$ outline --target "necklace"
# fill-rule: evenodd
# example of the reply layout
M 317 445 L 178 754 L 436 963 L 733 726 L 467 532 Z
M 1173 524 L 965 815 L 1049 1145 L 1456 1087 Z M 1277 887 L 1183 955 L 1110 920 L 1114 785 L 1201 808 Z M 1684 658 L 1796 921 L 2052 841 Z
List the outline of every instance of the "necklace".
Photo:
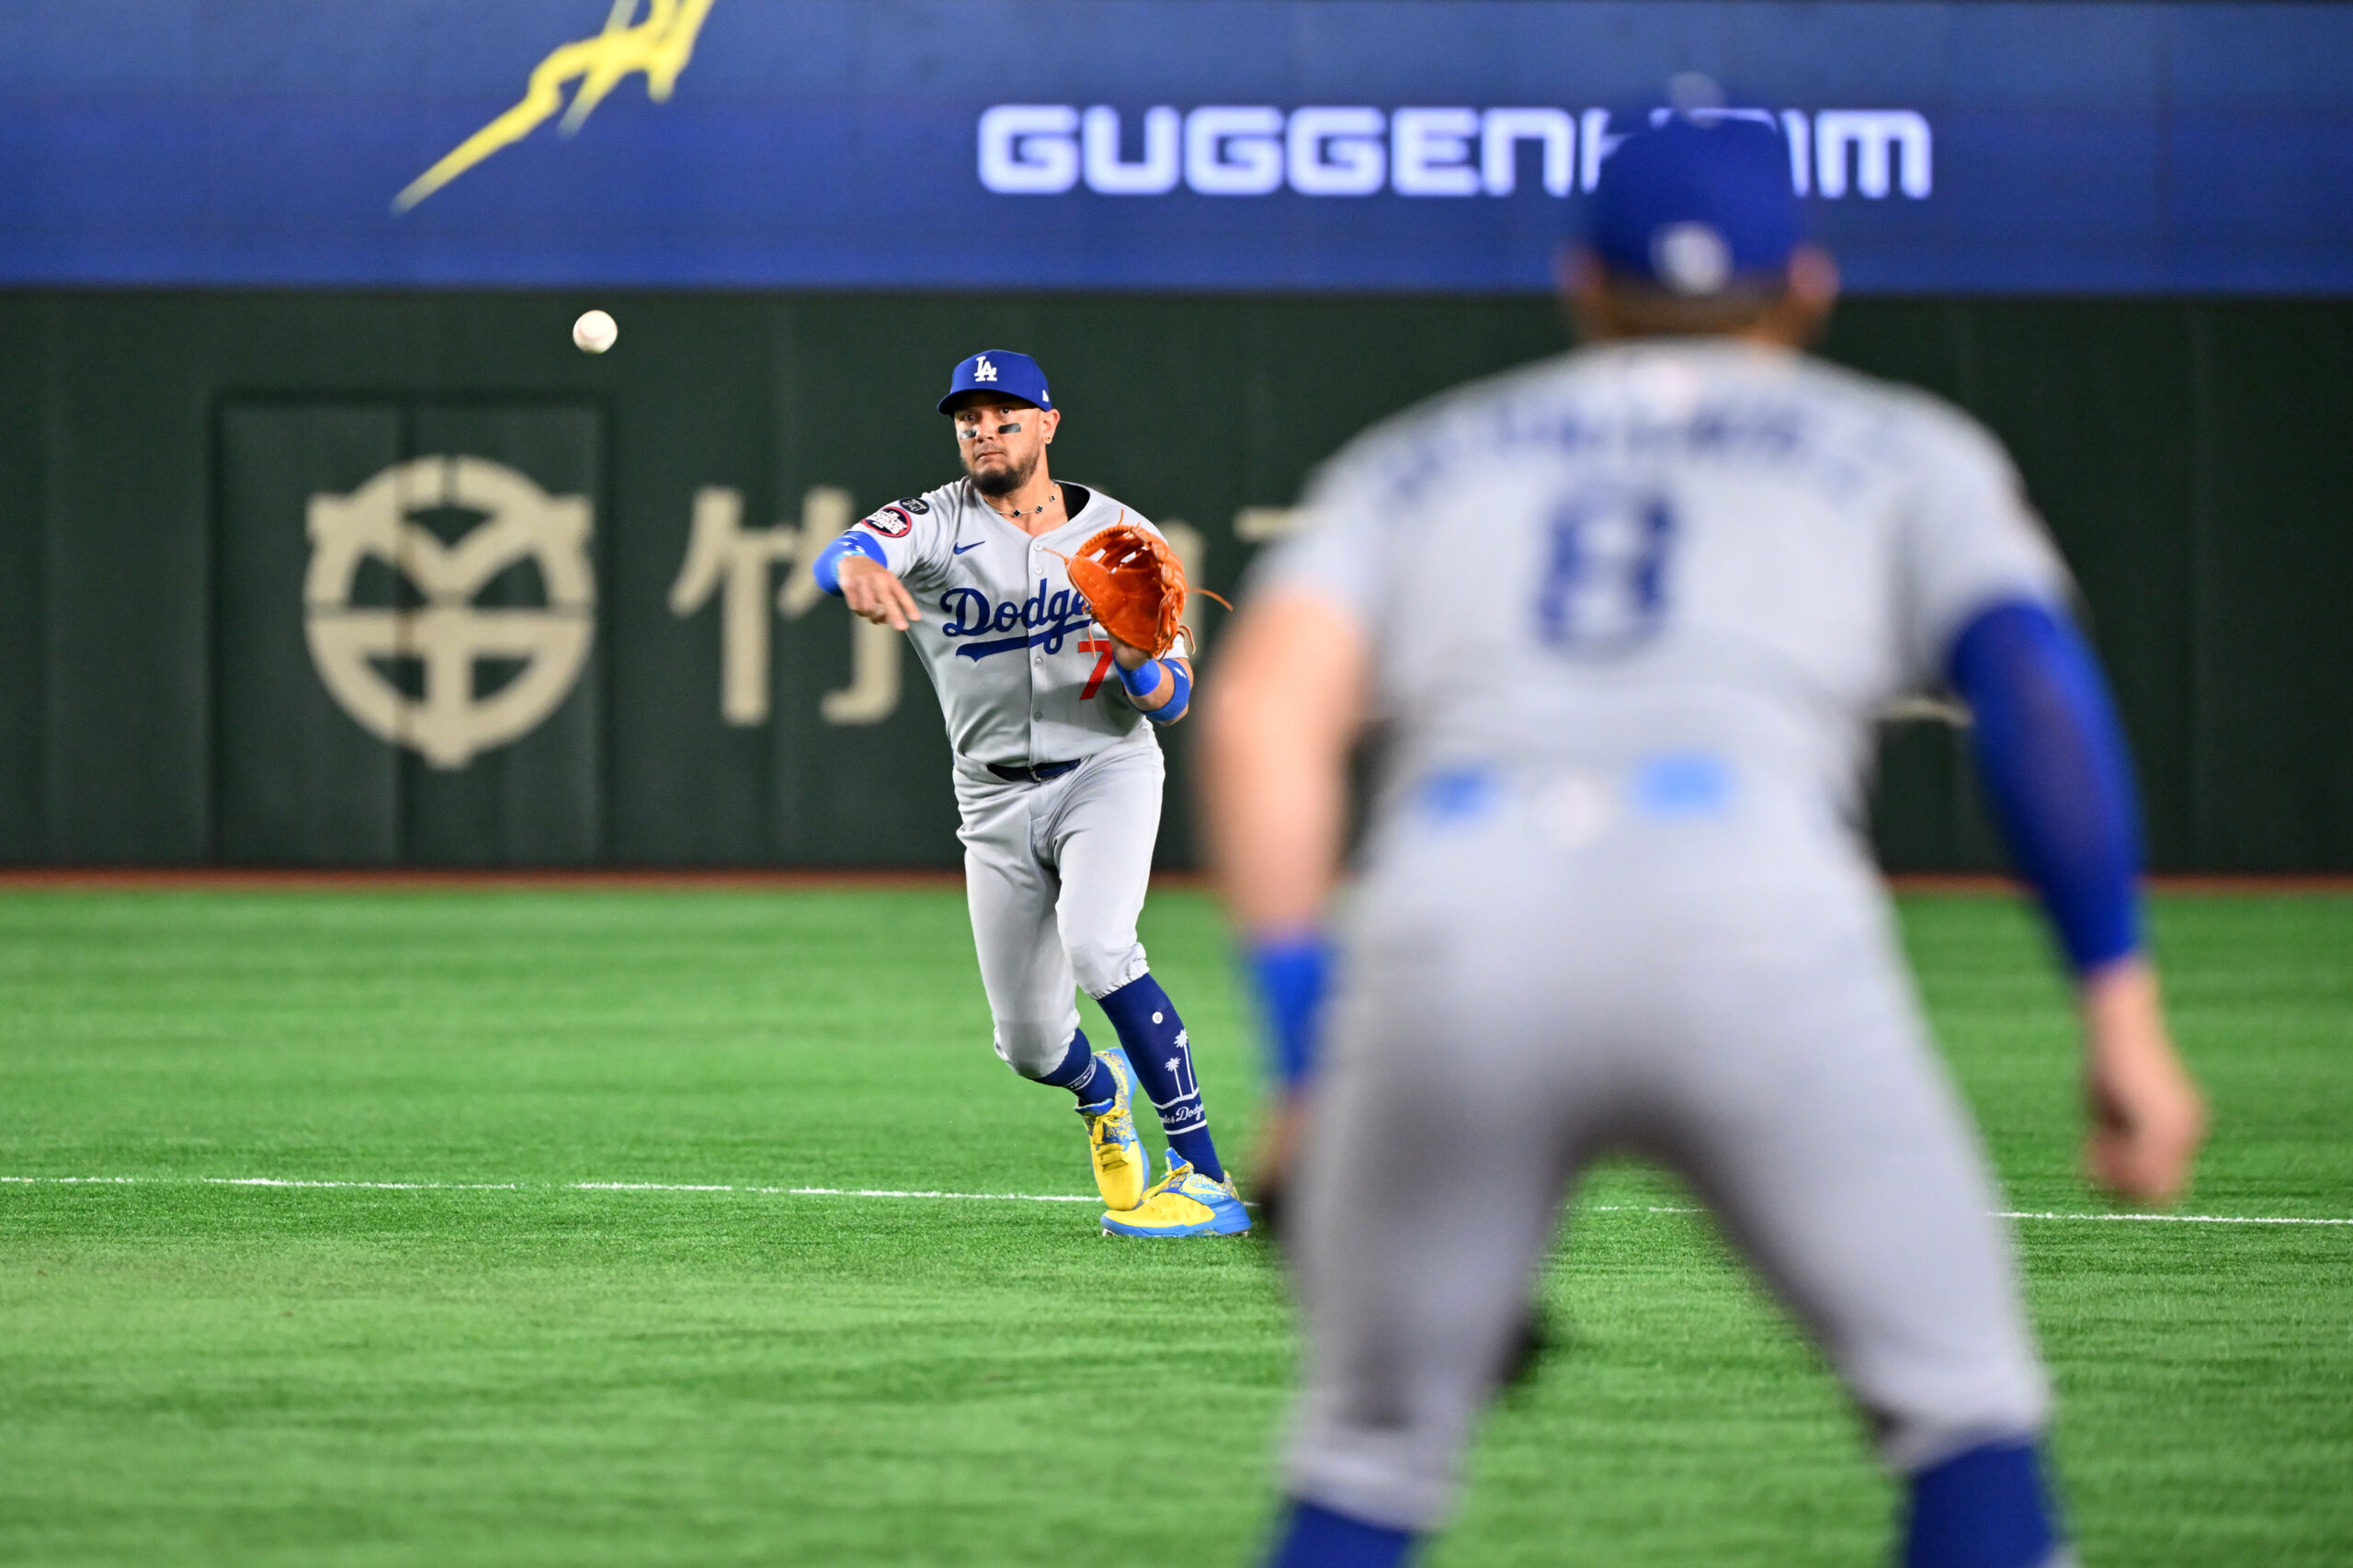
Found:
M 1017 524 L 1023 517 L 1041 514 L 1049 505 L 1061 500 L 1061 487 L 1057 483 L 1048 500 L 1031 508 L 1016 508 L 1009 512 L 1000 512 L 999 516 Z

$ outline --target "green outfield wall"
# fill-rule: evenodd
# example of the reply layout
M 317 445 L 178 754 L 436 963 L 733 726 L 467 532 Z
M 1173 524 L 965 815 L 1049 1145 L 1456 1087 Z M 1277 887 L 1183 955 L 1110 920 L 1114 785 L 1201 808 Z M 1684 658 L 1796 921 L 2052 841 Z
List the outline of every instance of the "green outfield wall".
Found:
M 1545 301 L 681 295 L 38 292 L 0 295 L 0 860 L 21 864 L 491 865 L 946 865 L 957 856 L 939 717 L 919 669 L 805 581 L 810 551 L 856 514 L 951 477 L 956 460 L 932 404 L 949 364 L 982 345 L 1029 348 L 1048 365 L 1066 414 L 1056 469 L 1185 526 L 1201 582 L 1229 590 L 1312 464 L 1365 422 L 1455 381 L 1562 348 L 1565 334 Z M 2210 870 L 2353 869 L 2353 302 L 1903 302 L 1850 304 L 1826 347 L 1835 358 L 1953 396 L 2007 440 L 2080 579 L 2133 737 L 2157 867 Z M 1929 716 L 1888 723 L 1873 829 L 1893 868 L 1969 870 L 2000 863 L 1970 793 L 1960 733 Z M 620 317 L 620 346 L 600 358 L 573 349 L 568 324 L 592 303 Z M 1180 727 L 1163 861 L 1190 862 Z M 1203 608 L 1211 662 L 1222 612 Z

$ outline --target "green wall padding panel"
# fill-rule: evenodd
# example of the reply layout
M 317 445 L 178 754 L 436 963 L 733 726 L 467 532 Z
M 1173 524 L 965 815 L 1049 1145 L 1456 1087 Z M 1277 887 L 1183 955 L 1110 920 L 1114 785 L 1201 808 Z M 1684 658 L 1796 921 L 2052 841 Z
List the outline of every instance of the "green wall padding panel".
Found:
M 0 858 L 18 863 L 954 865 L 959 852 L 937 707 L 913 660 L 865 646 L 839 604 L 786 585 L 839 522 L 958 472 L 934 403 L 947 367 L 979 346 L 1026 347 L 1046 362 L 1066 415 L 1055 468 L 1199 534 L 1202 582 L 1230 591 L 1256 547 L 1234 534 L 1238 512 L 1290 504 L 1311 468 L 1367 423 L 1447 386 L 1567 346 L 1548 300 L 304 293 L 0 293 Z M 2184 870 L 2353 869 L 2353 303 L 2339 301 L 1853 301 L 1824 351 L 1958 400 L 2005 438 L 2075 570 L 2136 749 L 2155 866 Z M 315 506 L 434 456 L 475 459 L 586 511 L 593 626 L 561 693 L 516 737 L 472 747 L 358 718 L 321 676 L 305 596 Z M 1964 734 L 1936 722 L 1888 725 L 1871 825 L 1887 864 L 1904 869 L 1987 869 L 2002 858 L 1971 788 Z M 554 637 L 545 562 L 533 557 L 442 592 L 442 637 Z M 395 560 L 358 569 L 343 608 L 423 611 L 434 599 Z M 1184 728 L 1174 732 L 1163 863 L 1191 861 Z M 403 642 L 368 667 L 413 703 L 425 700 L 432 650 Z M 620 319 L 620 347 L 595 359 L 571 347 L 569 322 L 592 302 Z M 438 504 L 402 511 L 449 550 L 493 513 Z M 483 709 L 533 664 L 520 654 L 472 665 L 462 703 Z M 699 516 L 714 554 L 683 582 Z

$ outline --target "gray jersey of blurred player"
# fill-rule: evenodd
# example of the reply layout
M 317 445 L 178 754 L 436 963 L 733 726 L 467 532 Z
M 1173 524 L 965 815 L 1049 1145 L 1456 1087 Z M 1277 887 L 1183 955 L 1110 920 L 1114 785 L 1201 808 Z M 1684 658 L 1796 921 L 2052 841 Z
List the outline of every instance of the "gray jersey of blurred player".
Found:
M 1371 705 L 1391 736 L 1361 879 L 1349 902 L 1317 1109 L 1296 1178 L 1298 1269 L 1311 1354 L 1288 1466 L 1296 1495 L 1395 1528 L 1427 1530 L 1450 1505 L 1461 1448 L 1510 1349 L 1568 1183 L 1597 1151 L 1632 1149 L 1677 1166 L 1824 1348 L 1870 1418 L 1888 1464 L 1914 1471 L 1983 1441 L 2039 1430 L 2048 1405 L 1984 1163 L 1919 1019 L 1857 817 L 1876 708 L 1892 694 L 1938 682 L 1942 653 L 1972 614 L 2004 599 L 2063 600 L 2067 579 L 1996 443 L 1929 397 L 1735 341 L 1654 340 L 1591 348 L 1447 395 L 1361 437 L 1315 480 L 1302 532 L 1260 565 L 1253 592 L 1305 591 L 1346 610 L 1372 648 Z

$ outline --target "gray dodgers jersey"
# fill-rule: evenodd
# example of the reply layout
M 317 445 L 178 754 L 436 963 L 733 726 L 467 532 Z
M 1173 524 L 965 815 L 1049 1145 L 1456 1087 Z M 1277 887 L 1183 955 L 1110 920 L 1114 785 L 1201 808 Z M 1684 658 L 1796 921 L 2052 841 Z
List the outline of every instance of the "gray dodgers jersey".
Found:
M 1679 752 L 1723 759 L 1746 782 L 1798 790 L 1851 820 L 1868 763 L 1873 711 L 1892 695 L 1940 684 L 1949 643 L 1974 613 L 2006 598 L 2063 603 L 2070 584 L 2003 450 L 1982 428 L 1940 401 L 1785 352 L 1725 340 L 1679 339 L 1595 347 L 1455 391 L 1372 428 L 1330 462 L 1311 483 L 1302 528 L 1254 574 L 1256 590 L 1294 584 L 1347 607 L 1373 640 L 1375 707 L 1395 725 L 1392 781 L 1459 765 L 1623 766 Z
M 951 746 L 959 756 L 979 764 L 1031 765 L 1080 759 L 1123 742 L 1156 745 L 1148 720 L 1131 703 L 1111 662 L 1110 642 L 1070 584 L 1064 562 L 1091 534 L 1121 519 L 1158 537 L 1158 530 L 1139 514 L 1096 489 L 1075 517 L 1034 540 L 987 506 L 967 478 L 879 509 L 855 528 L 875 539 L 925 617 L 908 633 L 939 697 Z

